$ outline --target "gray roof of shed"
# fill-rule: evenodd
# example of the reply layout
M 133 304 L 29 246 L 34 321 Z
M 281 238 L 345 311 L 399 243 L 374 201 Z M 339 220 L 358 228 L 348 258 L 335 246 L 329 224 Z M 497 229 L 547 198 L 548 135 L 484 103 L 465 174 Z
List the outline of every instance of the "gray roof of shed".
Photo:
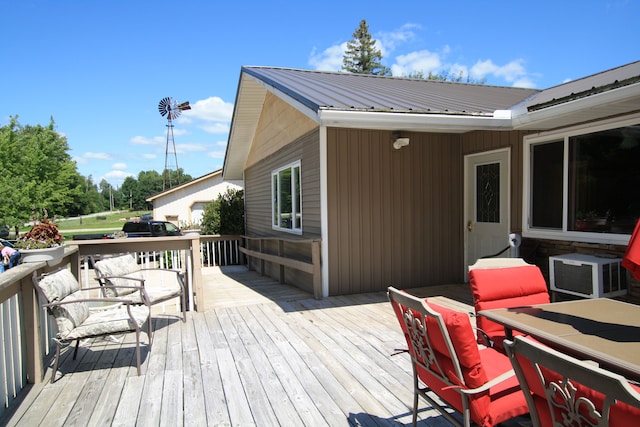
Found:
M 418 79 L 400 78 L 338 72 L 314 71 L 272 67 L 243 67 L 242 71 L 286 94 L 315 112 L 322 110 L 338 110 L 345 111 L 419 113 L 492 116 L 495 110 L 507 110 L 539 92 L 539 90 L 508 87 L 482 85 Z

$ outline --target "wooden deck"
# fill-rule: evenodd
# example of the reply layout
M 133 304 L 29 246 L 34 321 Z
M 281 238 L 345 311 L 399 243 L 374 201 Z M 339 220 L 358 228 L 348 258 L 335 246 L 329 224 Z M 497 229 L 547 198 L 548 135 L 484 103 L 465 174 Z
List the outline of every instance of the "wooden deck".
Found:
M 144 341 L 142 376 L 136 376 L 133 334 L 81 345 L 77 360 L 72 361 L 69 347 L 64 351 L 60 369 L 64 375 L 53 384 L 49 384 L 50 368 L 43 383 L 29 386 L 21 394 L 0 423 L 11 426 L 100 426 L 104 425 L 177 426 L 185 425 L 206 426 L 232 425 L 283 426 L 386 426 L 411 423 L 412 385 L 410 362 L 406 354 L 393 355 L 395 349 L 407 346 L 384 292 L 317 299 L 308 294 L 236 267 L 225 270 L 208 269 L 204 272 L 206 311 L 189 313 L 184 324 L 168 304 L 165 314 L 154 313 L 155 331 L 152 352 L 147 352 L 145 334 Z M 464 284 L 420 289 L 418 294 L 433 296 L 441 303 L 467 311 L 472 310 L 469 289 Z M 425 426 L 449 425 L 435 410 L 425 409 L 419 414 Z

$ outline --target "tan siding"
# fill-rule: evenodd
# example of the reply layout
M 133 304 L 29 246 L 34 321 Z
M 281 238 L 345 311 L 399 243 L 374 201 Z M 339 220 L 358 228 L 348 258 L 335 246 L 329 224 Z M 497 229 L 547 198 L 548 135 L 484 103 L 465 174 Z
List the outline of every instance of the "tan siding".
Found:
M 283 101 L 271 93 L 267 93 L 261 116 L 256 131 L 255 139 L 248 156 L 246 166 L 248 168 L 265 158 L 280 150 L 293 141 L 306 134 L 313 129 L 318 128 L 318 124 Z
M 271 175 L 272 171 L 297 160 L 301 160 L 302 188 L 302 214 L 303 238 L 320 237 L 320 198 L 319 143 L 317 131 L 312 131 L 298 140 L 259 162 L 245 171 L 245 197 L 247 234 L 259 236 L 269 236 L 278 235 L 286 237 L 296 238 L 297 235 L 273 230 L 271 224 Z
M 459 135 L 410 133 L 411 144 L 399 151 L 392 148 L 390 132 L 330 128 L 328 132 L 328 167 L 329 277 L 330 295 L 384 290 L 390 284 L 405 288 L 461 281 L 462 262 L 461 203 L 462 199 L 461 156 Z

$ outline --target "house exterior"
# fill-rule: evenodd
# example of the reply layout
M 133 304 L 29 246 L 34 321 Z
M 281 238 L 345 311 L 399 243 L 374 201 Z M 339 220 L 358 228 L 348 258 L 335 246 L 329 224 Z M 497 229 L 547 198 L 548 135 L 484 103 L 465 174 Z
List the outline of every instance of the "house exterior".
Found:
M 224 181 L 222 177 L 222 170 L 220 169 L 192 180 L 188 182 L 164 191 L 146 199 L 153 204 L 153 215 L 154 219 L 170 221 L 181 227 L 187 223 L 199 223 L 206 205 L 217 199 L 219 195 L 224 193 L 229 189 L 243 189 L 243 180 L 237 180 Z
M 321 238 L 322 244 L 322 280 L 323 296 L 385 290 L 389 285 L 405 288 L 466 281 L 467 266 L 479 258 L 491 255 L 508 256 L 514 233 L 522 236 L 521 254 L 547 271 L 548 256 L 571 252 L 605 252 L 614 256 L 623 253 L 640 210 L 640 167 L 640 61 L 544 90 L 539 90 L 268 67 L 242 67 L 223 171 L 224 180 L 245 180 L 246 234 L 291 239 Z M 287 280 L 295 284 L 306 279 L 292 273 Z M 578 225 L 590 216 L 601 225 Z

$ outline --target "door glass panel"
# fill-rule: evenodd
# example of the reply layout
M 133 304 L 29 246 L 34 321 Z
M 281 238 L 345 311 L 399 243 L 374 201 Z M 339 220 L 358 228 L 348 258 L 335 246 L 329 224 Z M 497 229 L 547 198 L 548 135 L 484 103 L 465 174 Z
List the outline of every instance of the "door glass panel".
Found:
M 490 163 L 492 164 L 478 165 L 476 168 L 476 222 L 496 223 L 500 222 L 500 163 Z

